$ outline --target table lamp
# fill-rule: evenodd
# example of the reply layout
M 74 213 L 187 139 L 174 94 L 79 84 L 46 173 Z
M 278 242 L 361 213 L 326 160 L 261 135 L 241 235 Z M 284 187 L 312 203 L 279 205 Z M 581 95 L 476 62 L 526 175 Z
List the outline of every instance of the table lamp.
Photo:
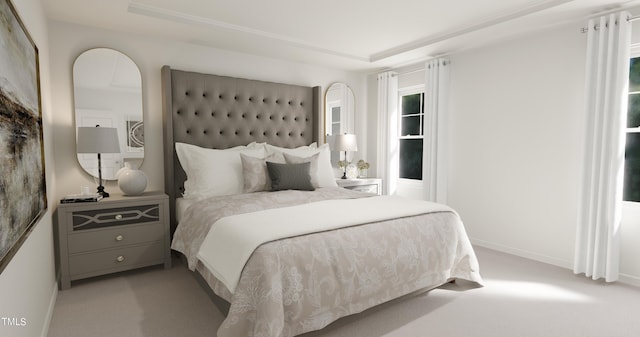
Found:
M 121 153 L 118 138 L 117 128 L 107 127 L 101 127 L 98 125 L 95 127 L 78 127 L 77 134 L 77 153 L 97 153 L 98 163 L 99 187 L 98 185 L 97 192 L 104 197 L 109 197 L 109 193 L 105 192 L 102 183 L 101 153 Z
M 334 136 L 334 150 L 339 151 L 344 151 L 345 155 L 344 157 L 345 161 L 344 170 L 343 174 L 342 179 L 347 179 L 346 175 L 347 165 L 346 166 L 347 158 L 347 151 L 357 151 L 356 135 L 352 134 L 348 134 L 339 134 Z

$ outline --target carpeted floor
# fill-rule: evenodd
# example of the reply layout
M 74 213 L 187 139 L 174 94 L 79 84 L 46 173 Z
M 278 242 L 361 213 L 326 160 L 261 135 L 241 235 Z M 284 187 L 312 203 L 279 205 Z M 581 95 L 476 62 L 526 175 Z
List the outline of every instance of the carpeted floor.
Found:
M 486 286 L 480 288 L 461 282 L 420 294 L 398 299 L 356 315 L 341 319 L 321 331 L 307 333 L 304 337 L 498 337 L 640 337 L 640 289 L 622 284 L 607 284 L 591 281 L 568 270 L 482 248 L 476 248 Z M 155 267 L 88 280 L 74 282 L 71 289 L 59 292 L 49 331 L 49 337 L 186 337 L 213 336 L 224 317 L 225 304 L 212 297 L 178 259 L 174 261 L 174 267 L 169 270 Z

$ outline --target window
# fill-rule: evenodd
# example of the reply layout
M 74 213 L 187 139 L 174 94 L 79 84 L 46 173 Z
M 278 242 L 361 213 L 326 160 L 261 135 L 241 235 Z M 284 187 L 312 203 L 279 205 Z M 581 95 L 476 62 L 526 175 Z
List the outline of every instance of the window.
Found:
M 399 101 L 400 107 L 400 121 L 399 125 L 400 129 L 399 138 L 399 178 L 403 179 L 422 180 L 423 164 L 424 109 L 424 90 L 420 89 L 408 90 L 400 91 L 400 97 Z
M 628 201 L 640 202 L 640 57 L 630 59 L 630 72 L 628 102 L 627 122 L 626 137 L 625 165 L 624 174 L 624 185 L 623 200 Z

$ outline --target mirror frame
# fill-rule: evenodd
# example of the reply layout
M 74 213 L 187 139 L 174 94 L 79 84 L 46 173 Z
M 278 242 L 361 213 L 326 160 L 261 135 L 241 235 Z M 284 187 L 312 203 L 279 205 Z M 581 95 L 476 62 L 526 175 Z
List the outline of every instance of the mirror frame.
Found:
M 79 54 L 74 61 L 72 71 L 74 117 L 77 143 L 78 127 L 99 125 L 109 127 L 116 127 L 121 150 L 119 154 L 102 154 L 102 180 L 115 180 L 117 171 L 126 165 L 133 168 L 139 168 L 144 159 L 144 102 L 142 94 L 142 75 L 139 67 L 129 56 L 115 49 L 103 47 L 87 49 Z M 85 172 L 97 178 L 97 154 L 77 154 L 78 162 Z
M 332 129 L 329 120 L 330 109 L 337 107 L 344 109 L 346 104 L 346 111 L 344 114 L 341 110 L 341 123 L 345 122 L 346 126 L 340 126 L 340 133 L 355 133 L 355 113 L 356 107 L 355 96 L 352 89 L 345 83 L 341 82 L 334 82 L 329 86 L 325 92 L 324 103 L 324 126 L 325 130 L 324 134 L 325 138 L 325 142 L 328 141 L 327 136 L 332 136 Z M 335 98 L 330 98 L 331 93 L 336 93 Z M 346 114 L 346 120 L 342 119 Z
M 340 133 L 346 133 L 355 134 L 355 114 L 356 108 L 355 95 L 353 91 L 346 83 L 340 82 L 334 82 L 329 86 L 325 92 L 324 101 L 324 141 L 329 144 L 331 149 L 334 149 L 332 137 L 333 133 L 329 115 L 334 107 L 341 107 L 341 112 Z M 331 161 L 332 165 L 337 167 L 339 162 L 342 158 L 343 154 L 338 151 L 331 150 Z M 343 113 L 342 110 L 346 106 L 347 111 Z M 335 93 L 335 97 L 329 97 L 334 93 Z M 342 125 L 343 121 L 346 125 Z

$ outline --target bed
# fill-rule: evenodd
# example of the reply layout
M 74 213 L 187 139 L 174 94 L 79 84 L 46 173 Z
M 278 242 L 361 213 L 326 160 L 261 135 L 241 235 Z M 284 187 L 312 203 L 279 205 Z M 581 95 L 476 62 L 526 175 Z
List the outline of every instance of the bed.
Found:
M 183 71 L 164 66 L 162 70 L 165 177 L 165 191 L 170 197 L 172 248 L 184 255 L 191 270 L 200 274 L 214 293 L 230 303 L 229 311 L 217 333 L 218 337 L 257 336 L 293 336 L 320 329 L 340 318 L 420 290 L 432 289 L 452 280 L 461 279 L 482 283 L 478 263 L 457 212 L 444 205 L 364 193 L 337 187 L 329 161 L 330 151 L 323 141 L 322 92 L 320 87 L 307 87 Z

